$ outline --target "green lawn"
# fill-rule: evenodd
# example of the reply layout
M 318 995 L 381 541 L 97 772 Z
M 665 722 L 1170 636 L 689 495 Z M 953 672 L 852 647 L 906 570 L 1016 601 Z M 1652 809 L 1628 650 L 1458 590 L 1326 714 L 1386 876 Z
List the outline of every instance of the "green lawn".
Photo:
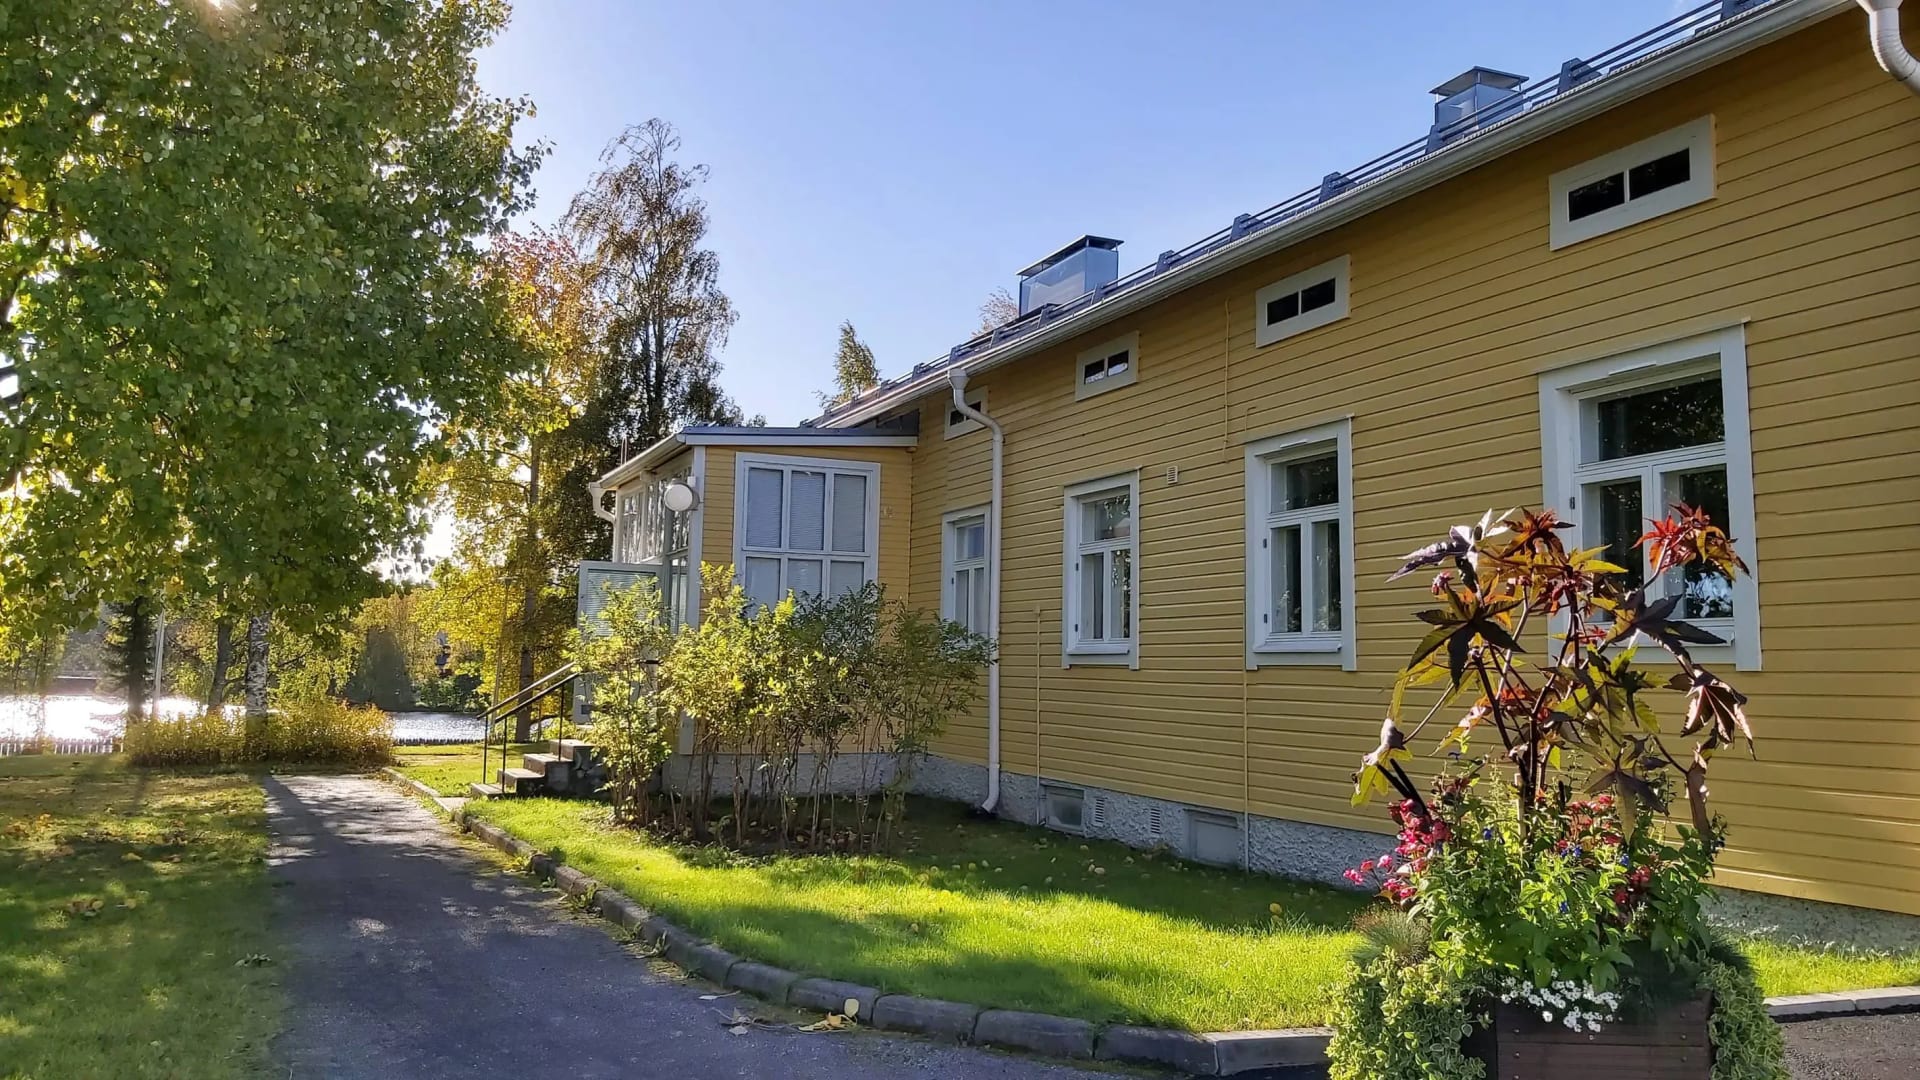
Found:
M 442 796 L 466 796 L 471 783 L 482 780 L 482 749 L 479 743 L 458 745 L 408 746 L 394 747 L 396 766 L 401 772 L 433 789 Z M 510 766 L 519 767 L 521 754 L 543 750 L 546 743 L 521 743 L 510 746 L 507 759 Z M 488 754 L 487 779 L 501 767 L 501 750 L 495 745 Z
M 1032 828 L 968 820 L 950 803 L 916 802 L 909 816 L 909 842 L 898 857 L 744 857 L 716 848 L 673 847 L 607 825 L 605 806 L 588 802 L 535 799 L 469 803 L 471 810 L 732 951 L 791 969 L 932 997 L 1088 1018 L 1212 1030 L 1317 1024 L 1357 937 L 1346 928 L 1366 901 L 1342 891 L 1187 863 Z M 1852 954 L 1754 940 L 1748 947 L 1768 995 L 1920 983 L 1920 955 Z
M 249 776 L 144 772 L 127 769 L 118 757 L 0 757 L 0 1075 L 17 1080 L 75 1077 L 234 1077 L 262 1074 L 268 1041 L 279 1028 L 282 1006 L 268 933 L 269 896 L 264 863 L 267 845 L 262 791 Z
M 533 799 L 469 803 L 471 809 L 681 924 L 741 954 L 792 969 L 941 998 L 1084 1017 L 1215 1030 L 1308 1024 L 1323 1017 L 1322 999 L 1357 939 L 1346 927 L 1365 901 L 1340 891 L 1186 863 L 1021 826 L 967 821 L 954 804 L 916 801 L 909 815 L 910 850 L 895 858 L 809 856 L 750 860 L 715 848 L 669 848 L 605 825 L 605 807 L 589 802 Z

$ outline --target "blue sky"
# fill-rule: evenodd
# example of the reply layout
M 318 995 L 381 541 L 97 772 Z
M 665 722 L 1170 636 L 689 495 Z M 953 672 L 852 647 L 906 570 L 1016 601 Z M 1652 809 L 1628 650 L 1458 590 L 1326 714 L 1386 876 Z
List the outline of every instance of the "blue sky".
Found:
M 889 376 L 944 353 L 976 326 L 978 305 L 995 286 L 1013 287 L 1016 270 L 1084 232 L 1120 237 L 1122 273 L 1307 187 L 1423 133 L 1431 118 L 1430 88 L 1475 64 L 1536 76 L 1624 40 L 1690 6 L 1670 0 L 1304 3 L 1294 0 L 1164 3 L 1047 0 L 929 3 L 521 0 L 513 25 L 480 59 L 480 77 L 491 93 L 531 97 L 539 110 L 523 134 L 552 144 L 530 222 L 551 223 L 593 170 L 599 152 L 624 126 L 660 115 L 681 131 L 684 161 L 709 165 L 710 240 L 740 319 L 723 354 L 725 384 L 746 409 L 780 425 L 813 415 L 813 392 L 828 385 L 838 322 L 851 318 Z

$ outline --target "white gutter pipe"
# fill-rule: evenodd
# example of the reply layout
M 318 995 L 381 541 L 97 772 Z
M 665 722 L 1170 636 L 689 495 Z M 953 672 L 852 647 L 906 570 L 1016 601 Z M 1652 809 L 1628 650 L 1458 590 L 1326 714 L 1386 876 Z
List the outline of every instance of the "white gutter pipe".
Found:
M 999 641 L 1001 630 L 1001 526 L 1003 491 L 1004 430 L 997 421 L 967 403 L 965 397 L 967 373 L 957 369 L 950 373 L 953 407 L 962 415 L 987 429 L 991 437 L 991 473 L 987 531 L 988 621 L 993 640 L 988 676 L 988 790 L 980 809 L 988 813 L 995 812 L 1000 797 L 1001 775 L 1001 710 Z
M 1894 78 L 1916 94 L 1920 96 L 1920 61 L 1907 50 L 1900 30 L 1898 10 L 1902 0 L 1859 0 L 1860 5 L 1868 12 L 1872 50 L 1879 65 Z
M 589 481 L 588 486 L 588 493 L 591 501 L 593 513 L 601 519 L 610 522 L 617 522 L 616 512 L 604 506 L 604 496 L 606 492 L 606 485 L 600 481 Z

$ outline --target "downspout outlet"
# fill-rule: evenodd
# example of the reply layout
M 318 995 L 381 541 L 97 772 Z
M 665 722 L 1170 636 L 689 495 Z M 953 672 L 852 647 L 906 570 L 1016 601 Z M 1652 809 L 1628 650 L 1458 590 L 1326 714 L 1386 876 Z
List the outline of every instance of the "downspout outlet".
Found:
M 1871 46 L 1876 61 L 1891 76 L 1916 94 L 1920 96 L 1920 60 L 1908 51 L 1901 33 L 1899 21 L 1900 0 L 1857 0 L 1868 15 Z
M 1001 776 L 1001 702 L 999 641 L 1001 634 L 1001 529 L 1003 494 L 1004 431 L 1000 424 L 982 411 L 968 404 L 965 398 L 967 375 L 957 368 L 949 374 L 954 410 L 985 428 L 991 436 L 990 501 L 987 518 L 988 627 L 993 643 L 988 672 L 987 702 L 988 708 L 988 791 L 978 810 L 988 815 L 994 812 L 1000 799 Z

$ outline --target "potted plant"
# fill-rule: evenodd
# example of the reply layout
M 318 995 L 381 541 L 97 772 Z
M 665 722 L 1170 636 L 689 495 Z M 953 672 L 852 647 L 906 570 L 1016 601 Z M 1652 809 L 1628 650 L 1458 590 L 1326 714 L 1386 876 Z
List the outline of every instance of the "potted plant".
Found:
M 1715 752 L 1751 736 L 1742 695 L 1695 659 L 1691 648 L 1723 642 L 1686 619 L 1690 610 L 1746 570 L 1724 532 L 1699 510 L 1680 505 L 1641 538 L 1653 578 L 1674 585 L 1657 599 L 1602 548 L 1569 551 L 1559 534 L 1569 526 L 1549 510 L 1485 517 L 1410 555 L 1393 577 L 1435 568 L 1430 588 L 1438 604 L 1416 616 L 1430 627 L 1398 680 L 1379 743 L 1355 774 L 1355 804 L 1386 794 L 1399 832 L 1393 850 L 1348 872 L 1351 881 L 1377 886 L 1395 910 L 1374 914 L 1361 928 L 1370 940 L 1336 1005 L 1336 1035 L 1329 1052 L 1335 1080 L 1623 1076 L 1747 1080 L 1783 1078 L 1781 1041 L 1741 955 L 1714 935 L 1701 910 L 1725 825 L 1708 812 L 1706 771 Z M 1412 745 L 1451 706 L 1462 707 L 1436 745 L 1444 761 L 1428 783 L 1411 776 Z M 1438 695 L 1410 729 L 1400 723 L 1408 691 L 1431 687 Z M 1685 694 L 1684 718 L 1663 723 L 1654 708 L 1662 686 Z M 1671 676 L 1657 680 L 1636 661 L 1650 647 L 1671 658 Z M 1537 656 L 1523 643 L 1540 641 L 1543 623 L 1547 648 Z

